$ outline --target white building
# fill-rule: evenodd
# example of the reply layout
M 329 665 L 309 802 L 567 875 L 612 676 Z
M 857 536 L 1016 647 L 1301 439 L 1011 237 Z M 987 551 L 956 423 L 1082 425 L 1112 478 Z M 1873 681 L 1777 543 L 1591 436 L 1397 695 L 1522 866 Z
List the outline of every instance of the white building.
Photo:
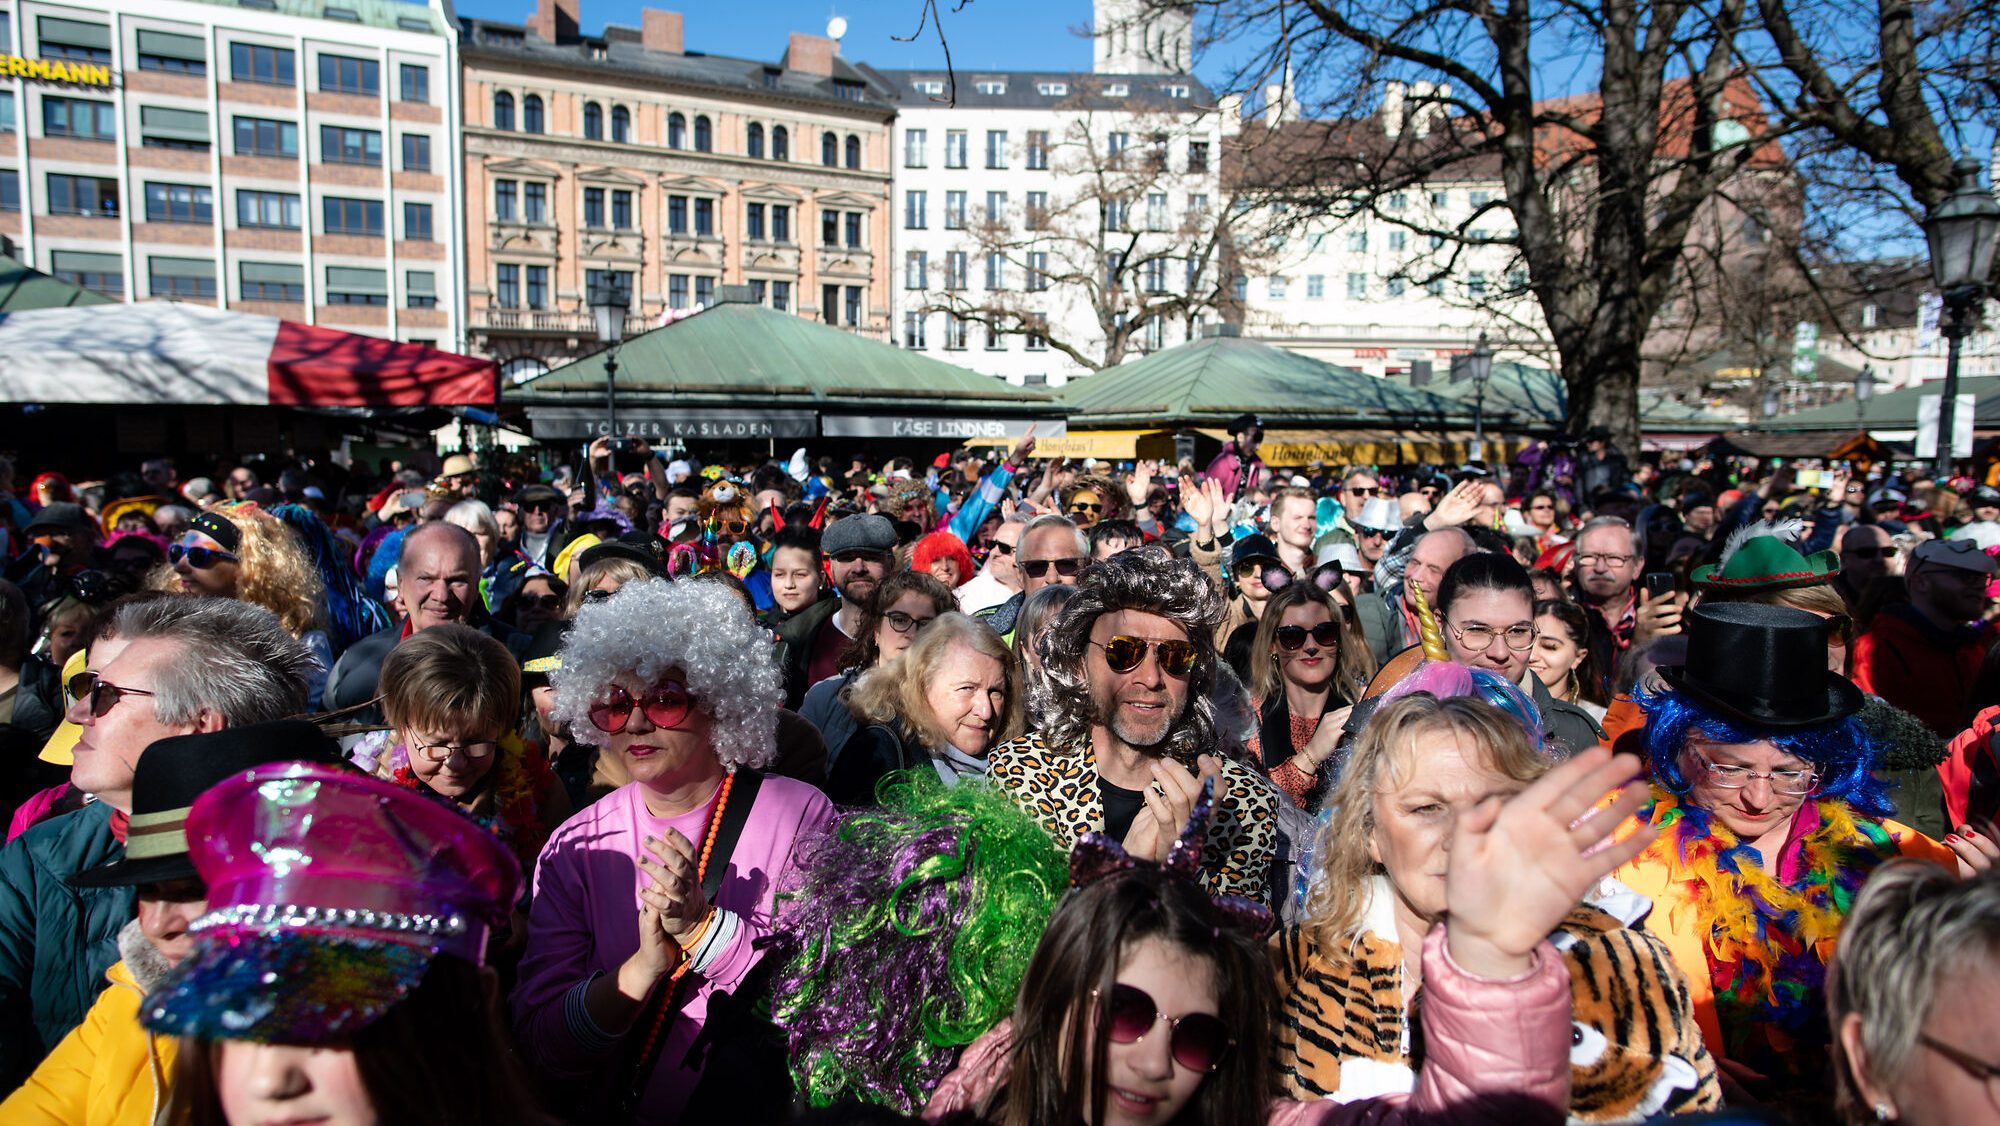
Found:
M 1234 278 L 1246 334 L 1319 359 L 1378 375 L 1448 375 L 1450 359 L 1471 349 L 1484 331 L 1501 359 L 1549 364 L 1554 355 L 1519 257 L 1512 247 L 1467 245 L 1421 232 L 1465 230 L 1468 241 L 1512 236 L 1513 226 L 1496 160 L 1469 161 L 1462 178 L 1434 180 L 1382 200 L 1387 216 L 1289 218 L 1284 203 L 1268 206 L 1249 227 L 1268 233 L 1256 272 Z M 1225 189 L 1257 194 L 1258 151 L 1266 146 L 1317 153 L 1358 128 L 1355 123 L 1295 120 L 1295 103 L 1280 87 L 1267 90 L 1265 115 L 1246 120 L 1232 99 L 1224 107 L 1230 137 Z M 1404 128 L 1423 130 L 1423 122 L 1423 90 L 1390 85 L 1377 127 L 1390 136 Z
M 416 3 L 375 0 L 0 0 L 0 232 L 37 268 L 122 300 L 180 299 L 451 348 L 462 348 L 458 68 L 453 18 L 445 0 Z

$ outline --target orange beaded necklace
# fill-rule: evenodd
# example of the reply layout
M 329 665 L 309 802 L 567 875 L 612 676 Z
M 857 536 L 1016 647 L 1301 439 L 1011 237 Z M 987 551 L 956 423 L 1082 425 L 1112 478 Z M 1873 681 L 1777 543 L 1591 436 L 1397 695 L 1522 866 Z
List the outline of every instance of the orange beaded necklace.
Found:
M 734 771 L 725 773 L 707 823 L 698 862 L 696 887 L 704 886 L 707 871 L 735 778 Z M 665 1003 L 660 1005 L 650 1026 L 638 1060 L 653 1061 L 658 1042 L 676 1006 L 670 996 Z M 715 906 L 711 903 L 702 923 L 681 947 L 679 964 L 669 978 L 669 991 L 677 990 L 679 981 L 692 967 L 688 949 L 713 923 Z M 644 1074 L 635 1077 L 641 1089 L 651 1076 Z

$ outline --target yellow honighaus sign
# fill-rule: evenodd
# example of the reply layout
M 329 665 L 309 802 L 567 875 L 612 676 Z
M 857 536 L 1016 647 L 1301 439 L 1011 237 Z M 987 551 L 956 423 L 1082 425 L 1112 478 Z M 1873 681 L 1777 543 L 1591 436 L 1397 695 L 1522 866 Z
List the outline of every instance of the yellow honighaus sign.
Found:
M 50 82 L 92 86 L 109 87 L 113 84 L 111 67 L 104 65 L 71 62 L 65 60 L 31 59 L 13 55 L 0 55 L 0 75 Z

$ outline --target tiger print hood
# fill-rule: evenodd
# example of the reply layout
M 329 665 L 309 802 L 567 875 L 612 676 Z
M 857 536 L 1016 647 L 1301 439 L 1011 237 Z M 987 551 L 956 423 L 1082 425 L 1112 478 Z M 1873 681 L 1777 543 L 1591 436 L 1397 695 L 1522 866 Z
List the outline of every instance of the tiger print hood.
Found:
M 1700 1038 L 1687 985 L 1662 942 L 1638 925 L 1651 908 L 1651 899 L 1608 877 L 1575 909 L 1551 939 L 1570 969 L 1573 1002 L 1571 1123 L 1638 1122 L 1657 1114 L 1713 1109 L 1722 1105 L 1716 1066 Z M 1278 1050 L 1282 1082 L 1295 1097 L 1345 1100 L 1411 1091 L 1415 1083 L 1410 1007 L 1403 995 L 1403 956 L 1394 921 L 1394 892 L 1385 876 L 1376 876 L 1359 932 L 1341 950 L 1321 951 L 1307 943 L 1300 928 L 1290 927 L 1275 941 L 1283 998 Z

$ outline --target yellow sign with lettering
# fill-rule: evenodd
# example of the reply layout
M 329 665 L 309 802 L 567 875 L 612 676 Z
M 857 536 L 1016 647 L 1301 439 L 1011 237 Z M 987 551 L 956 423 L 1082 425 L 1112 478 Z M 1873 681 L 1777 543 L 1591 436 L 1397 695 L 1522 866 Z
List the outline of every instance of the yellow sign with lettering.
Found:
M 109 87 L 113 85 L 111 67 L 104 65 L 72 62 L 64 60 L 30 59 L 12 55 L 0 55 L 0 75 L 50 82 L 90 86 Z

